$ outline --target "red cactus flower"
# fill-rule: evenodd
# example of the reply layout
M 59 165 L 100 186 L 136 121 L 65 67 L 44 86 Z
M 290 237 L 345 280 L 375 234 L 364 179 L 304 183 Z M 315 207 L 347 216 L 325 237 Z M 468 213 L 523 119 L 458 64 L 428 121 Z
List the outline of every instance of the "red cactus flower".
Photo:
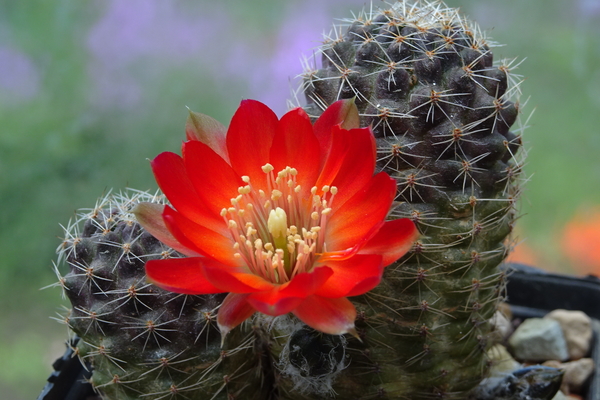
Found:
M 139 221 L 156 238 L 189 257 L 149 261 L 145 268 L 149 280 L 166 290 L 189 294 L 229 293 L 218 311 L 217 321 L 223 335 L 258 311 L 273 317 L 291 312 L 310 327 L 329 334 L 354 333 L 355 307 L 346 297 L 365 293 L 379 284 L 384 268 L 409 250 L 417 234 L 415 226 L 407 219 L 385 221 L 396 192 L 396 182 L 384 173 L 374 174 L 376 147 L 370 128 L 358 129 L 358 114 L 353 101 L 340 101 L 328 108 L 313 126 L 307 114 L 300 108 L 290 111 L 279 120 L 268 107 L 256 101 L 247 100 L 242 102 L 227 129 L 210 117 L 192 113 L 186 127 L 187 141 L 183 143 L 182 157 L 169 151 L 158 155 L 151 163 L 156 180 L 173 207 L 142 203 L 134 210 Z

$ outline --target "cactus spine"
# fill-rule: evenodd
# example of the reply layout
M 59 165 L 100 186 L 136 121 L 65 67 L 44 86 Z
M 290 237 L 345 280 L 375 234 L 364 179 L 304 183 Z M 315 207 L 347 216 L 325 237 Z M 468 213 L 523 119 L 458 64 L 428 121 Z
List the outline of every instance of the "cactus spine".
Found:
M 351 360 L 332 388 L 342 398 L 426 399 L 431 398 L 464 399 L 485 373 L 490 318 L 503 294 L 505 276 L 496 268 L 507 254 L 510 244 L 507 240 L 517 215 L 516 202 L 521 190 L 523 158 L 520 131 L 509 130 L 519 115 L 519 77 L 513 73 L 515 60 L 493 61 L 492 45 L 477 26 L 440 1 L 427 2 L 402 0 L 381 11 L 364 12 L 343 26 L 337 26 L 320 49 L 322 68 L 306 68 L 302 89 L 308 102 L 306 110 L 316 118 L 323 108 L 341 98 L 355 98 L 363 126 L 371 125 L 378 144 L 379 168 L 398 180 L 397 206 L 392 213 L 392 218 L 409 217 L 417 224 L 422 235 L 409 254 L 386 270 L 383 283 L 373 291 L 354 300 L 361 312 L 357 322 L 363 342 L 349 339 L 347 351 Z

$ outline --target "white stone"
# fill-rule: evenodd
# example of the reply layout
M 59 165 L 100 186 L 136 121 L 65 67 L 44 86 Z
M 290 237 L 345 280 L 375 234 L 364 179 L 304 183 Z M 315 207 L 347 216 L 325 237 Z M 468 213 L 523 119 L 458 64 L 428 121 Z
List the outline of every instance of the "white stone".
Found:
M 561 326 L 566 341 L 569 354 L 569 359 L 573 360 L 577 360 L 587 355 L 589 351 L 591 343 L 592 335 L 591 319 L 584 313 L 580 311 L 573 311 L 558 309 L 549 313 L 544 317 L 558 321 Z
M 531 318 L 524 321 L 515 331 L 509 339 L 509 343 L 513 350 L 515 357 L 519 360 L 535 361 L 558 360 L 563 361 L 567 360 L 569 356 L 565 339 L 560 325 L 557 321 L 552 319 Z
M 498 309 L 494 314 L 490 320 L 491 325 L 493 330 L 492 333 L 494 340 L 501 342 L 508 338 L 513 331 L 513 327 L 511 321 Z
M 568 398 L 563 392 L 559 390 L 556 394 L 552 399 L 553 400 L 568 400 Z
M 491 367 L 489 372 L 491 376 L 501 375 L 503 373 L 511 372 L 521 367 L 521 364 L 514 360 L 512 356 L 504 346 L 500 344 L 496 344 L 487 351 L 486 354 L 488 358 L 491 363 Z

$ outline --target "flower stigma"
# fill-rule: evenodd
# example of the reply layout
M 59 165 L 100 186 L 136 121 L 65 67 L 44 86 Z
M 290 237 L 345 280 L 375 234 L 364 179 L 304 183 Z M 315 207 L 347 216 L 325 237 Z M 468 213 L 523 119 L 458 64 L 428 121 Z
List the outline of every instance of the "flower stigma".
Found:
M 331 212 L 331 205 L 337 191 L 335 186 L 324 186 L 319 190 L 315 185 L 310 192 L 310 196 L 306 196 L 296 179 L 299 171 L 289 166 L 275 174 L 272 164 L 265 164 L 261 169 L 267 176 L 267 191 L 252 186 L 249 176 L 242 176 L 242 181 L 247 184 L 239 187 L 237 196 L 231 199 L 231 207 L 221 209 L 221 215 L 227 224 L 233 240 L 234 257 L 242 259 L 251 272 L 275 284 L 284 284 L 300 273 L 310 272 L 321 254 L 326 252 L 326 244 L 324 240 L 328 217 Z

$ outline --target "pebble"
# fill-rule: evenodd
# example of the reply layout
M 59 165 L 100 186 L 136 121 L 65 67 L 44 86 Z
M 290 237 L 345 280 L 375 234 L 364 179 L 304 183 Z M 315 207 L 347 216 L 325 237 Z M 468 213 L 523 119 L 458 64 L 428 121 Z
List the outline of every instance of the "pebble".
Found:
M 486 354 L 492 365 L 489 372 L 491 376 L 499 375 L 506 372 L 510 372 L 517 369 L 521 368 L 521 364 L 515 360 L 504 346 L 500 344 L 496 344 L 487 351 Z
M 569 354 L 569 359 L 574 360 L 580 359 L 588 354 L 590 347 L 592 335 L 591 319 L 584 313 L 580 311 L 573 311 L 558 309 L 549 313 L 544 317 L 558 321 L 562 329 L 566 341 Z
M 594 369 L 594 361 L 590 358 L 583 358 L 579 360 L 563 363 L 561 367 L 565 369 L 565 373 L 562 384 L 568 386 L 569 393 L 573 392 L 580 393 L 583 385 L 592 373 Z
M 497 342 L 501 342 L 508 338 L 513 331 L 513 326 L 511 322 L 507 316 L 501 311 L 497 310 L 489 321 L 492 327 L 492 336 L 493 340 Z
M 509 343 L 513 350 L 515 357 L 520 360 L 534 361 L 557 360 L 563 361 L 569 358 L 567 346 L 560 324 L 555 319 L 531 318 L 526 320 L 518 327 L 510 338 Z

